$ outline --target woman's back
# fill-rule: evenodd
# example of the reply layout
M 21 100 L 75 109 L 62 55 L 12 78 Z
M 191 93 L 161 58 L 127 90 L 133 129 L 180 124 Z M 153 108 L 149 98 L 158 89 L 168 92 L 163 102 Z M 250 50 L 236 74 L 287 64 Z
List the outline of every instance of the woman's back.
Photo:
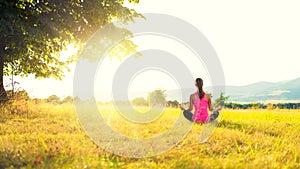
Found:
M 194 117 L 192 117 L 195 122 L 207 122 L 209 120 L 208 107 L 209 104 L 208 101 L 205 96 L 206 95 L 204 92 L 204 96 L 201 100 L 199 97 L 199 95 L 197 91 L 195 94 L 195 98 L 193 102 L 193 103 L 195 110 L 193 116 Z

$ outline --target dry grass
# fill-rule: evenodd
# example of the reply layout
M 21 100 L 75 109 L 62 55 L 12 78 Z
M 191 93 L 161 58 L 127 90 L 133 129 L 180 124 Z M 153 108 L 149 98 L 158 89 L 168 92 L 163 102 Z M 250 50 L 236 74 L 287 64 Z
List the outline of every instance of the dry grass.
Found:
M 194 125 L 192 129 L 183 141 L 178 144 L 171 150 L 154 157 L 139 159 L 135 159 L 118 156 L 105 151 L 92 142 L 85 134 L 81 128 L 77 119 L 73 106 L 70 104 L 61 105 L 39 104 L 38 105 L 28 102 L 21 103 L 16 102 L 11 105 L 0 107 L 0 168 L 256 168 L 300 168 L 300 110 L 222 110 L 222 119 L 218 127 L 211 138 L 204 144 L 198 143 L 199 135 L 203 125 Z M 134 133 L 130 132 L 135 126 L 129 123 L 120 123 L 114 112 L 106 108 L 108 115 L 104 117 L 110 121 L 112 127 L 131 137 L 149 137 L 166 130 L 171 126 L 171 120 L 181 111 L 174 109 L 167 109 L 162 119 L 148 125 L 140 126 L 139 130 Z

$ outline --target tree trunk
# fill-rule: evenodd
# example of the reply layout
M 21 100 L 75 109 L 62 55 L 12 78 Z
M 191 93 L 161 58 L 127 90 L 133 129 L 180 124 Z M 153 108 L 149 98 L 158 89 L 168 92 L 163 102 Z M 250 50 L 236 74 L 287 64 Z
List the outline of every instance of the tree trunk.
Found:
M 7 95 L 4 87 L 3 76 L 4 63 L 4 59 L 3 56 L 0 56 L 0 103 L 5 101 L 6 99 L 7 101 Z

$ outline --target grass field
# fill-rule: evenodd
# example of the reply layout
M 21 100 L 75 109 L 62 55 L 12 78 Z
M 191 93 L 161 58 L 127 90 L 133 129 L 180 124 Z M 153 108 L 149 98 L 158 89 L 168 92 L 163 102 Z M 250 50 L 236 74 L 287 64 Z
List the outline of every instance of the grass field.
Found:
M 195 125 L 184 139 L 171 150 L 157 156 L 139 159 L 129 158 L 115 155 L 105 151 L 100 147 L 93 143 L 80 127 L 76 114 L 72 105 L 57 105 L 41 104 L 37 105 L 31 104 L 19 104 L 0 108 L 0 168 L 140 168 L 251 168 L 300 168 L 300 110 L 222 110 L 222 119 L 214 133 L 207 143 L 201 144 L 198 142 L 200 133 L 203 125 Z M 132 137 L 152 137 L 151 133 L 157 133 L 162 132 L 171 126 L 169 122 L 172 116 L 162 116 L 162 121 L 157 121 L 147 127 L 132 134 L 132 130 L 130 124 L 116 122 L 115 119 L 110 120 L 111 126 L 116 129 Z M 178 109 L 167 109 L 165 114 L 176 114 L 180 113 Z M 109 120 L 111 116 L 107 116 L 105 120 Z

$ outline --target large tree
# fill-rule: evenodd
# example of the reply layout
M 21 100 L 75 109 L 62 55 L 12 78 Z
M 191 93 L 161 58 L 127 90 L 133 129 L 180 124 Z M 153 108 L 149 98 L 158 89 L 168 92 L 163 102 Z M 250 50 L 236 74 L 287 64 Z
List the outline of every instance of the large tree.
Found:
M 132 100 L 132 104 L 136 106 L 147 106 L 148 104 L 146 99 L 142 97 L 137 97 L 139 98 L 136 98 Z
M 51 76 L 60 79 L 63 77 L 65 68 L 73 59 L 62 60 L 58 54 L 70 43 L 82 44 L 86 42 L 91 35 L 98 30 L 115 19 L 121 19 L 121 23 L 127 23 L 140 16 L 135 10 L 124 7 L 124 0 L 0 0 L 0 101 L 7 97 L 4 87 L 3 76 L 13 75 L 27 76 L 32 73 L 37 78 L 46 78 Z M 124 54 L 131 52 L 137 48 L 129 39 L 119 45 L 119 50 L 125 50 Z M 114 26 L 112 29 L 116 30 L 125 37 L 133 36 L 128 30 L 122 29 Z M 138 3 L 139 0 L 128 0 L 132 3 Z
M 154 106 L 164 106 L 166 103 L 166 90 L 159 89 L 155 89 L 157 90 L 148 93 L 147 100 L 149 104 L 149 105 Z

